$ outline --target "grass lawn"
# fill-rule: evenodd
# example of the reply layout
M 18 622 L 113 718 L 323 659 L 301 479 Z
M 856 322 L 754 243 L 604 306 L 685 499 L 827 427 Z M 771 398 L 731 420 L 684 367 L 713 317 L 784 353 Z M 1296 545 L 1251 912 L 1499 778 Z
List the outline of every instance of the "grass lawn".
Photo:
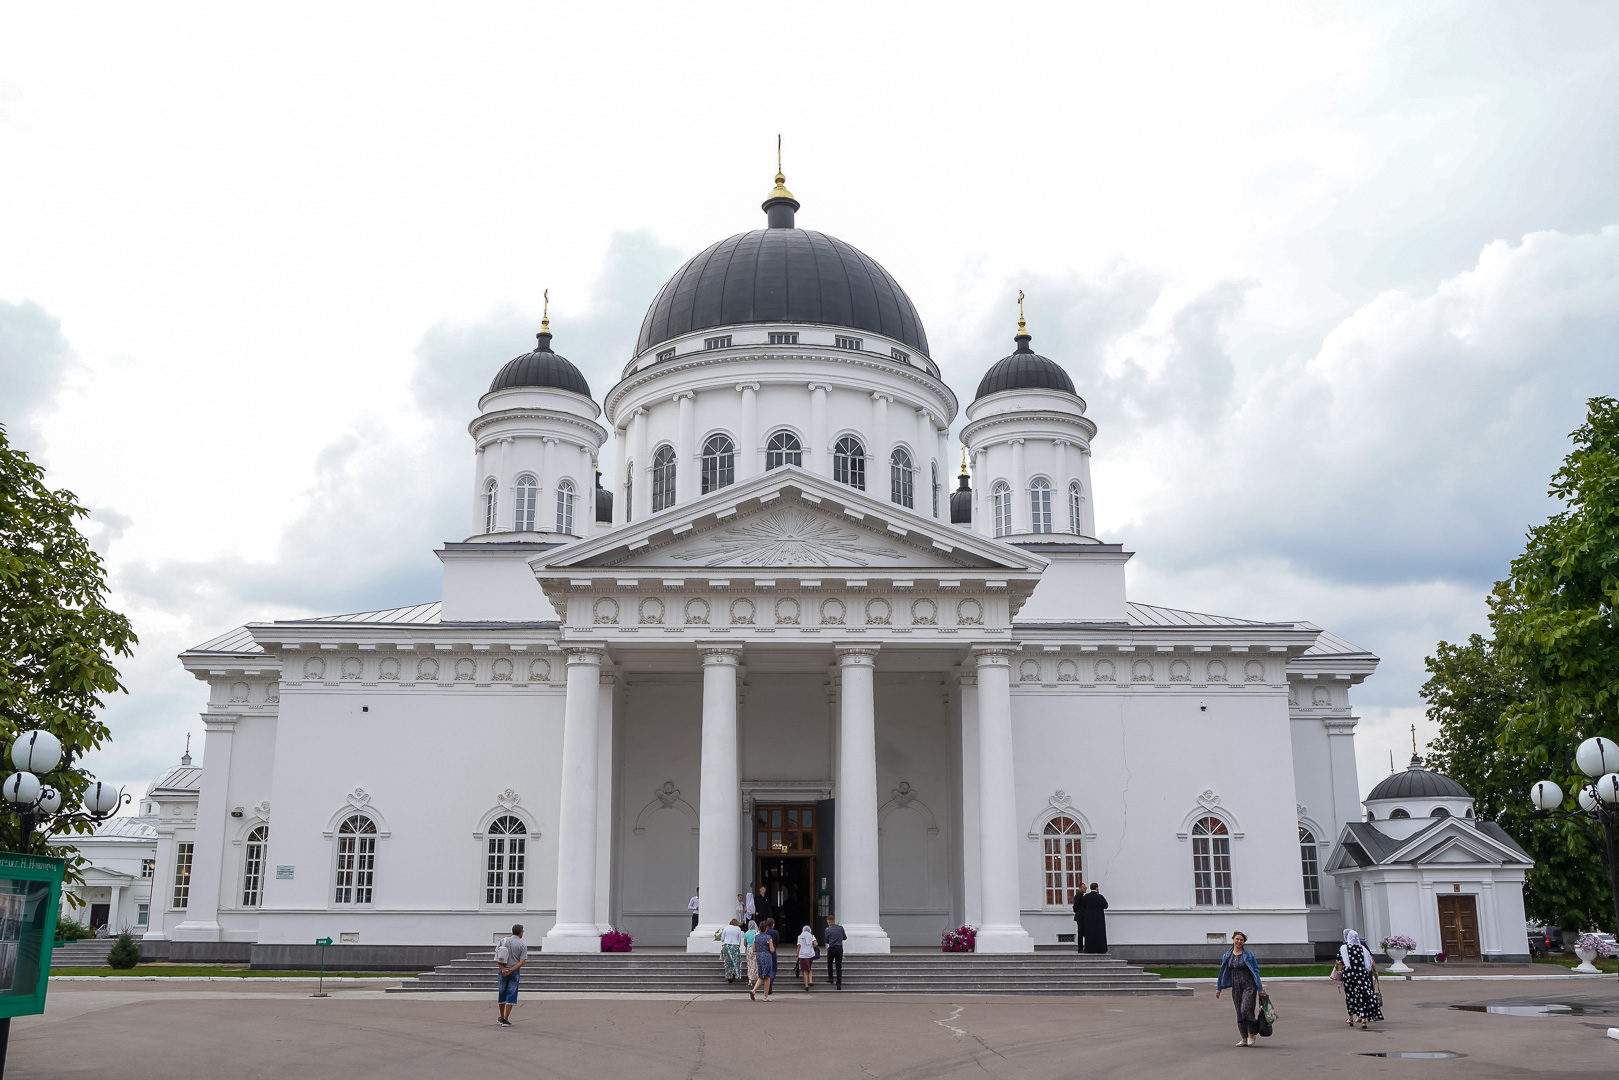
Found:
M 1544 964 L 1572 968 L 1579 964 L 1579 958 L 1572 953 L 1562 954 L 1563 955 L 1535 958 L 1533 962 L 1537 964 Z M 1612 973 L 1619 971 L 1619 959 L 1610 958 L 1593 960 L 1593 965 L 1603 972 Z
M 1270 967 L 1262 965 L 1261 970 L 1262 977 L 1304 977 L 1315 976 L 1326 977 L 1332 970 L 1332 964 Z M 1220 974 L 1218 965 L 1207 967 L 1145 967 L 1146 972 L 1157 974 L 1166 979 L 1216 978 Z
M 139 965 L 132 969 L 115 969 L 108 967 L 52 967 L 50 974 L 54 976 L 98 976 L 110 978 L 156 976 L 164 977 L 203 976 L 242 978 L 288 977 L 316 977 L 321 974 L 318 970 L 304 971 L 253 969 L 223 965 L 173 965 L 152 963 Z M 329 970 L 324 973 L 328 978 L 345 977 L 368 977 L 411 978 L 414 974 L 393 972 L 335 971 Z

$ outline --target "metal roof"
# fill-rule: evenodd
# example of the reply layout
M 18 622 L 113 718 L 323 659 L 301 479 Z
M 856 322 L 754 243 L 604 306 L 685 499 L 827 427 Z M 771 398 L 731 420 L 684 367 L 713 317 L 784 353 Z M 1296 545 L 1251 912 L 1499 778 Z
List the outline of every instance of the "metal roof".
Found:
M 1001 391 L 1024 389 L 1047 389 L 1076 394 L 1075 386 L 1070 375 L 1055 361 L 1028 349 L 1029 336 L 1020 334 L 1017 339 L 1018 349 L 993 364 L 982 378 L 976 393 L 975 400 Z
M 151 840 L 156 838 L 157 834 L 155 827 L 149 823 L 138 818 L 126 816 L 118 816 L 101 823 L 94 831 L 93 835 L 98 838 L 124 838 L 142 840 Z
M 390 609 L 292 620 L 278 620 L 278 623 L 314 622 L 333 623 L 431 624 L 441 622 L 442 601 L 426 603 Z
M 199 790 L 202 771 L 201 767 L 190 765 L 179 765 L 166 770 L 153 781 L 146 793 L 150 796 L 177 795 L 195 794 Z
M 550 349 L 552 335 L 546 331 L 537 335 L 538 345 L 533 351 L 514 358 L 501 368 L 490 384 L 489 393 L 505 389 L 523 387 L 555 388 L 590 397 L 590 389 L 585 378 L 575 365 Z
M 186 651 L 194 653 L 226 653 L 230 654 L 251 653 L 263 653 L 263 649 L 254 641 L 246 626 L 240 626 L 194 647 Z
M 1470 793 L 1458 782 L 1441 774 L 1426 770 L 1418 757 L 1414 756 L 1407 770 L 1392 775 L 1379 782 L 1369 793 L 1364 801 L 1391 799 L 1436 798 L 1471 798 Z
M 1260 621 L 1213 615 L 1160 606 L 1130 602 L 1126 604 L 1129 623 L 1134 626 L 1171 627 L 1243 626 L 1252 627 L 1273 627 L 1294 625 L 1287 623 L 1268 623 Z

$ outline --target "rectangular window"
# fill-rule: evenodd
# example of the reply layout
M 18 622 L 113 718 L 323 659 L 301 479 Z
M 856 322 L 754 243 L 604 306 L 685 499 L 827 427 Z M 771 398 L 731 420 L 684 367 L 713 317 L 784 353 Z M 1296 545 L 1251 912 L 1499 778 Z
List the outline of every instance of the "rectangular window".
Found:
M 251 840 L 247 843 L 244 864 L 243 895 L 243 907 L 259 907 L 263 876 L 265 844 L 262 840 Z
M 190 877 L 194 846 L 191 842 L 176 843 L 176 861 L 172 902 L 172 907 L 176 909 L 185 909 L 188 905 Z
M 895 348 L 891 348 L 891 354 L 892 358 L 903 363 L 910 364 L 910 355 L 902 350 Z
M 769 335 L 769 344 L 774 345 L 797 345 L 799 336 L 797 332 L 771 332 Z
M 137 905 L 137 925 L 144 926 L 149 925 L 149 904 L 142 903 Z
M 704 346 L 705 350 L 710 350 L 730 347 L 732 343 L 732 337 L 729 335 L 723 336 L 713 337 L 705 339 Z
M 141 878 L 146 879 L 154 878 L 155 870 L 155 859 L 143 859 L 141 863 Z
M 836 348 L 859 351 L 862 347 L 862 339 L 853 337 L 838 335 L 835 339 Z
M 672 359 L 676 356 L 676 349 L 672 347 L 661 351 L 656 356 L 656 361 L 660 362 Z
M 1300 827 L 1300 842 L 1304 895 L 1306 905 L 1318 906 L 1322 903 L 1320 884 L 1318 850 L 1313 835 L 1307 830 Z

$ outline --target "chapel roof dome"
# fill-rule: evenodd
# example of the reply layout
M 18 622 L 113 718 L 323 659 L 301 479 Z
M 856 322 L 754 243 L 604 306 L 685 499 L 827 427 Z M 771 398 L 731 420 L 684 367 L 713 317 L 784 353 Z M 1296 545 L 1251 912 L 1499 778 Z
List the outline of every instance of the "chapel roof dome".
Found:
M 799 205 L 777 175 L 777 187 L 764 204 L 770 226 L 722 239 L 689 260 L 664 284 L 646 313 L 635 348 L 638 355 L 686 333 L 709 328 L 750 323 L 815 323 L 880 334 L 928 354 L 928 343 L 921 320 L 905 291 L 881 265 L 848 243 L 820 232 L 795 228 L 793 216 Z
M 590 389 L 586 380 L 575 365 L 551 349 L 552 334 L 544 328 L 537 336 L 537 346 L 533 351 L 514 358 L 501 368 L 491 383 L 488 393 L 514 388 L 552 388 L 571 392 L 590 397 Z
M 1003 391 L 1029 389 L 1047 389 L 1076 394 L 1074 383 L 1066 371 L 1055 361 L 1033 352 L 1029 345 L 1031 336 L 1020 327 L 1020 333 L 1015 338 L 1017 345 L 1016 351 L 996 362 L 985 374 L 978 387 L 975 400 Z
M 1406 771 L 1394 774 L 1379 782 L 1366 797 L 1366 802 L 1384 799 L 1442 798 L 1470 799 L 1471 795 L 1463 786 L 1453 779 L 1425 769 L 1419 757 L 1413 754 L 1410 765 Z

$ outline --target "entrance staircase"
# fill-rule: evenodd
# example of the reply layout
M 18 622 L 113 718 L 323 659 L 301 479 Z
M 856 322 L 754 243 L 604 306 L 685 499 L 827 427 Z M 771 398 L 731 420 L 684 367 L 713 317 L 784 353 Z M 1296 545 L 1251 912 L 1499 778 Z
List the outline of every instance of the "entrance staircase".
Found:
M 87 938 L 57 946 L 52 952 L 51 965 L 55 968 L 84 967 L 104 967 L 107 962 L 107 957 L 116 940 L 115 938 Z
M 1088 995 L 1190 995 L 1192 991 L 1106 955 L 1040 952 L 1033 954 L 950 954 L 922 951 L 874 955 L 853 955 L 845 958 L 843 983 L 845 992 Z M 726 983 L 719 956 L 678 953 L 608 954 L 544 954 L 532 950 L 524 971 L 522 991 L 601 992 L 746 993 L 745 982 Z M 492 948 L 470 952 L 462 959 L 421 974 L 413 983 L 388 988 L 387 993 L 458 991 L 494 994 L 498 986 Z M 778 992 L 803 993 L 795 970 L 777 978 Z M 833 992 L 826 983 L 824 959 L 815 964 L 815 992 Z

